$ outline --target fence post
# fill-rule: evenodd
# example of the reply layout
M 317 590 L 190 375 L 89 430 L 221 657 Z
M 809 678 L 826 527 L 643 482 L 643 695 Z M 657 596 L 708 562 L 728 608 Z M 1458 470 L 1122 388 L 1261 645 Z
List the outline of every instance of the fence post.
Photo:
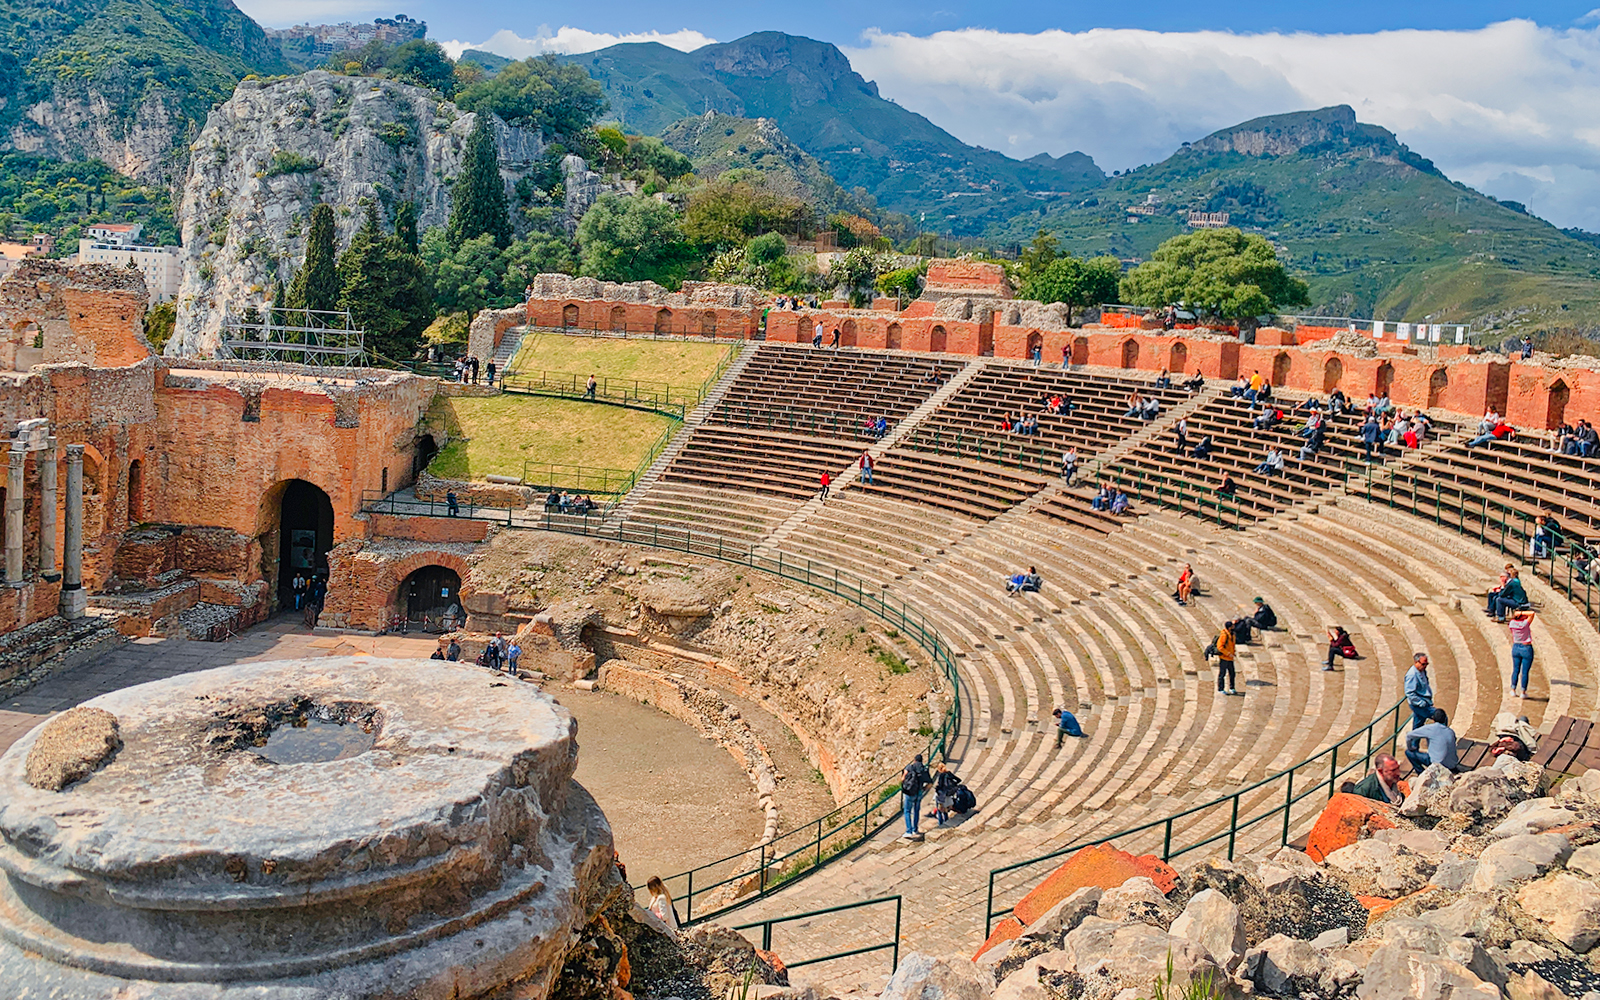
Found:
M 1232 798 L 1228 845 L 1227 860 L 1232 861 L 1234 857 L 1238 825 L 1239 797 L 1237 792 Z
M 1289 838 L 1289 833 L 1291 822 L 1291 813 L 1293 801 L 1293 788 L 1295 771 L 1293 767 L 1288 770 L 1287 779 L 1287 785 L 1280 845 L 1287 845 Z

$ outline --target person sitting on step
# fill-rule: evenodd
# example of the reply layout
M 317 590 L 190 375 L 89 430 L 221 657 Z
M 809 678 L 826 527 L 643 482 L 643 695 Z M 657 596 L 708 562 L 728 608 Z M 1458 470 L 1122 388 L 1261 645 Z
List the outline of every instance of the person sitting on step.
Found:
M 1118 489 L 1114 494 L 1110 508 L 1110 512 L 1114 515 L 1124 515 L 1129 513 L 1129 497 L 1125 491 Z
M 1191 457 L 1199 459 L 1208 459 L 1213 448 L 1212 439 L 1210 435 L 1204 435 L 1196 445 L 1190 451 Z
M 1271 447 L 1264 460 L 1255 467 L 1254 472 L 1259 475 L 1270 476 L 1281 473 L 1284 468 L 1284 459 L 1282 451 L 1275 447 Z
M 1217 486 L 1216 491 L 1218 495 L 1232 497 L 1235 495 L 1237 487 L 1231 473 L 1224 472 L 1221 483 Z
M 1035 566 L 1030 566 L 1027 573 L 1020 573 L 1012 575 L 1007 581 L 1007 593 L 1013 595 L 1025 592 L 1038 592 L 1041 588 L 1043 582 Z
M 1333 660 L 1336 656 L 1346 659 L 1357 659 L 1359 655 L 1347 630 L 1341 625 L 1332 625 L 1327 629 L 1328 643 L 1328 653 L 1323 671 L 1330 672 L 1334 670 Z
M 1186 563 L 1181 570 L 1173 596 L 1177 599 L 1179 604 L 1186 606 L 1193 596 L 1197 581 L 1196 576 L 1190 564 Z
M 1418 774 L 1433 764 L 1439 764 L 1455 774 L 1465 770 L 1458 759 L 1456 734 L 1448 725 L 1448 717 L 1443 709 L 1435 707 L 1432 711 L 1430 723 L 1413 729 L 1406 734 L 1406 756 Z M 1421 744 L 1425 739 L 1427 743 L 1425 751 Z
M 1403 802 L 1410 792 L 1408 784 L 1400 777 L 1401 767 L 1398 760 L 1390 754 L 1383 753 L 1374 757 L 1374 770 L 1360 781 L 1353 784 L 1348 791 L 1374 801 L 1397 805 Z
M 1276 629 L 1278 625 L 1278 619 L 1273 609 L 1259 595 L 1253 598 L 1254 611 L 1252 616 L 1253 624 L 1257 629 L 1266 630 Z
M 1202 390 L 1205 385 L 1205 378 L 1200 370 L 1196 369 L 1194 375 L 1188 380 L 1183 383 L 1183 388 L 1192 393 L 1196 393 Z
M 1062 746 L 1064 737 L 1069 736 L 1076 738 L 1087 738 L 1074 714 L 1062 708 L 1054 708 L 1051 715 L 1055 721 L 1057 730 L 1055 746 L 1058 750 Z
M 1097 492 L 1091 501 L 1091 510 L 1100 511 L 1108 510 L 1112 499 L 1112 493 L 1108 484 L 1102 484 Z

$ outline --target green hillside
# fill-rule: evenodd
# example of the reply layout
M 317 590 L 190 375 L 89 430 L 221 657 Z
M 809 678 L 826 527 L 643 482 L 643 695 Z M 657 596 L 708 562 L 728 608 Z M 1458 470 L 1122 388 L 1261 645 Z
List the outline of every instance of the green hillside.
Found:
M 214 102 L 227 98 L 239 78 L 251 72 L 274 73 L 289 71 L 276 44 L 228 0 L 0 0 L 0 127 L 19 122 L 27 107 L 53 98 L 79 99 L 92 94 L 107 101 L 114 115 L 130 116 L 147 94 L 160 90 L 181 108 L 187 118 L 200 124 Z
M 763 176 L 769 190 L 796 197 L 826 212 L 858 209 L 850 197 L 815 158 L 798 147 L 770 120 L 755 120 L 712 112 L 675 122 L 660 134 L 663 141 L 692 160 L 697 176 L 709 181 L 732 169 L 753 171 Z
M 1025 214 L 990 232 L 998 243 L 1024 243 L 1041 227 L 1058 236 L 1065 248 L 1080 254 L 1111 253 L 1125 259 L 1146 257 L 1165 239 L 1186 231 L 1188 212 L 1228 212 L 1230 224 L 1271 237 L 1295 272 L 1310 281 L 1315 313 L 1406 320 L 1470 321 L 1486 327 L 1497 319 L 1534 327 L 1591 325 L 1600 320 L 1600 248 L 1452 181 L 1382 128 L 1358 123 L 1351 108 L 1342 107 L 1254 120 L 1187 145 L 1166 160 L 1111 179 L 1071 204 Z
M 970 234 L 1042 205 L 1049 206 L 1100 183 L 1105 175 L 1081 152 L 1020 162 L 993 151 L 966 145 L 922 117 L 880 97 L 876 86 L 855 73 L 842 53 L 831 44 L 776 32 L 764 32 L 684 53 L 656 43 L 630 43 L 571 57 L 605 87 L 612 114 L 629 130 L 659 135 L 681 119 L 714 111 L 743 118 L 770 118 L 795 144 L 818 160 L 845 189 L 863 188 L 884 209 L 910 214 L 930 230 Z

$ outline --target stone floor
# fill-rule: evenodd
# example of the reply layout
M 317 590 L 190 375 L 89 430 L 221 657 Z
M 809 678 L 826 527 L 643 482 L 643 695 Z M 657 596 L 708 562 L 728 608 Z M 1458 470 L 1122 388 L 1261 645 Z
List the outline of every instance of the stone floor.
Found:
M 288 615 L 269 622 L 232 639 L 218 643 L 156 638 L 136 639 L 91 662 L 51 678 L 21 694 L 0 702 L 0 753 L 50 715 L 107 692 L 151 680 L 248 661 L 331 655 L 368 655 L 427 658 L 437 646 L 434 637 L 370 636 L 309 633 L 299 621 Z

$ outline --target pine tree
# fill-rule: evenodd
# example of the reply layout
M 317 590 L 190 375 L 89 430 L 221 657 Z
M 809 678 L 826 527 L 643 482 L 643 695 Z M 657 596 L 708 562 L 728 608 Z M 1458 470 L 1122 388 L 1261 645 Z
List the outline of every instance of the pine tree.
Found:
M 456 180 L 452 192 L 452 207 L 447 233 L 452 248 L 459 247 L 463 242 L 485 234 L 493 236 L 496 246 L 503 249 L 510 245 L 512 232 L 504 184 L 500 175 L 496 142 L 487 114 L 480 114 L 468 141 L 461 171 Z
M 367 346 L 381 357 L 404 362 L 415 353 L 420 335 L 432 319 L 432 293 L 421 258 L 408 250 L 400 236 L 383 234 L 375 206 L 368 202 L 363 226 L 355 233 L 337 265 L 340 288 L 340 307 L 349 311 L 356 326 L 365 332 Z
M 414 201 L 404 201 L 397 207 L 395 215 L 395 234 L 409 254 L 417 254 L 421 251 L 418 230 L 418 210 Z

